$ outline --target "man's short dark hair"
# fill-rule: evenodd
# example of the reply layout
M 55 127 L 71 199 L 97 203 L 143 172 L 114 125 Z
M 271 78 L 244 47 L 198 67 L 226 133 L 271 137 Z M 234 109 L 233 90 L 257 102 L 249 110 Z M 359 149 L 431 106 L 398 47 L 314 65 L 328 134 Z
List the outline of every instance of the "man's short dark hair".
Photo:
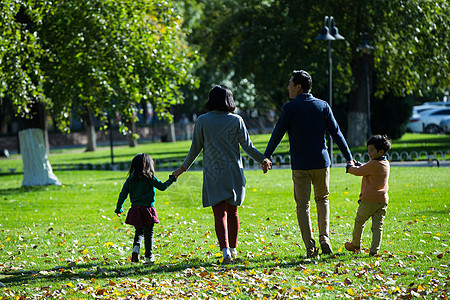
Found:
M 370 137 L 367 142 L 367 146 L 372 145 L 376 148 L 377 151 L 384 150 L 384 154 L 385 153 L 391 148 L 391 140 L 385 135 L 374 135 Z
M 209 94 L 209 98 L 204 107 L 209 111 L 216 110 L 226 112 L 233 112 L 236 108 L 234 100 L 233 95 L 230 89 L 224 85 L 217 85 L 211 90 Z
M 310 92 L 312 85 L 312 79 L 311 77 L 306 71 L 302 70 L 294 70 L 292 73 L 294 86 L 295 85 L 300 84 L 302 87 L 304 93 L 306 93 Z

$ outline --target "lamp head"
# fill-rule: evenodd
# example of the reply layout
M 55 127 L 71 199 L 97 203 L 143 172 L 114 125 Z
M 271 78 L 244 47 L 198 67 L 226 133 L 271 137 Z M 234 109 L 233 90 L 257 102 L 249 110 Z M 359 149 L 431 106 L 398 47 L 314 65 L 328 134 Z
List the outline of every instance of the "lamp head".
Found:
M 327 40 L 332 41 L 330 40 L 335 40 L 335 36 L 334 38 L 329 32 L 329 28 L 327 26 L 323 26 L 320 32 L 320 35 L 315 38 L 317 40 Z
M 364 35 L 364 38 L 361 44 L 357 49 L 357 50 L 362 52 L 364 54 L 371 54 L 374 48 L 374 47 L 369 44 L 368 39 L 368 35 L 366 32 Z
M 332 29 L 331 30 L 331 35 L 337 40 L 345 40 L 345 38 L 341 35 L 339 34 L 338 29 L 337 27 L 333 25 Z

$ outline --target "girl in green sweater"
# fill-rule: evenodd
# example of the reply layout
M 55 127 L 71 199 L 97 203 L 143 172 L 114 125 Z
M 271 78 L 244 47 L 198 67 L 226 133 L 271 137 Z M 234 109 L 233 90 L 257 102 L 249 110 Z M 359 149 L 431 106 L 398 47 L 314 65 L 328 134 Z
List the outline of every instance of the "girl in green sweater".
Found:
M 176 181 L 176 177 L 171 174 L 166 182 L 161 182 L 155 175 L 154 163 L 152 159 L 148 154 L 140 153 L 133 158 L 129 171 L 128 176 L 119 195 L 115 212 L 120 217 L 123 212 L 123 205 L 129 194 L 131 203 L 131 207 L 128 212 L 125 223 L 131 225 L 135 226 L 135 235 L 131 260 L 133 262 L 139 262 L 139 252 L 143 239 L 145 243 L 145 263 L 151 263 L 155 262 L 155 258 L 152 252 L 153 236 L 153 232 L 154 224 L 159 222 L 156 210 L 154 206 L 155 200 L 155 188 L 162 191 L 166 190 L 172 183 Z

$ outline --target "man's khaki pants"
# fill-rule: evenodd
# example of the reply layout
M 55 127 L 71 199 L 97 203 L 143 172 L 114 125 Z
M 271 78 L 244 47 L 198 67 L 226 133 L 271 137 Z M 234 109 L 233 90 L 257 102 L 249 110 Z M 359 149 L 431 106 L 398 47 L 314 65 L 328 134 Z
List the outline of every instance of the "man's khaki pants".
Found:
M 306 247 L 307 251 L 315 248 L 315 242 L 312 232 L 310 216 L 310 207 L 311 185 L 313 185 L 314 193 L 314 199 L 316 203 L 318 219 L 319 235 L 319 242 L 325 241 L 329 243 L 329 205 L 328 201 L 329 189 L 329 177 L 330 175 L 329 168 L 322 168 L 324 169 L 302 170 L 292 170 L 292 175 L 294 186 L 294 195 L 297 206 L 297 217 L 303 240 Z

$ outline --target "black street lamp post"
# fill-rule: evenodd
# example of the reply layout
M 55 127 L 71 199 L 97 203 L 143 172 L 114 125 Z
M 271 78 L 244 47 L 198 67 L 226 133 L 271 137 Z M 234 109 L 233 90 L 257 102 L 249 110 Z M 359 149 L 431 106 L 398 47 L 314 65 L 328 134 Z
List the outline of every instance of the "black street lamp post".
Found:
M 109 136 L 110 146 L 110 150 L 111 164 L 111 168 L 114 169 L 114 161 L 113 144 L 113 136 L 112 125 L 111 116 L 108 109 L 107 114 L 107 121 L 109 132 L 110 138 Z
M 368 35 L 369 34 L 365 33 L 364 38 L 361 45 L 356 50 L 361 51 L 364 57 L 365 80 L 366 87 L 365 88 L 366 95 L 367 115 L 367 139 L 369 139 L 371 135 L 371 127 L 370 106 L 370 102 L 369 69 L 369 57 L 372 52 L 374 48 L 374 47 L 369 44 L 368 39 Z
M 344 40 L 345 38 L 339 34 L 338 29 L 334 24 L 334 19 L 331 15 L 330 17 L 326 16 L 324 20 L 324 25 L 321 30 L 320 35 L 315 38 L 317 40 L 324 40 L 328 41 L 328 54 L 329 68 L 328 72 L 329 82 L 329 104 L 332 109 L 332 66 L 331 45 L 331 41 L 336 40 Z M 332 163 L 333 157 L 333 143 L 331 135 L 329 137 L 329 155 Z

